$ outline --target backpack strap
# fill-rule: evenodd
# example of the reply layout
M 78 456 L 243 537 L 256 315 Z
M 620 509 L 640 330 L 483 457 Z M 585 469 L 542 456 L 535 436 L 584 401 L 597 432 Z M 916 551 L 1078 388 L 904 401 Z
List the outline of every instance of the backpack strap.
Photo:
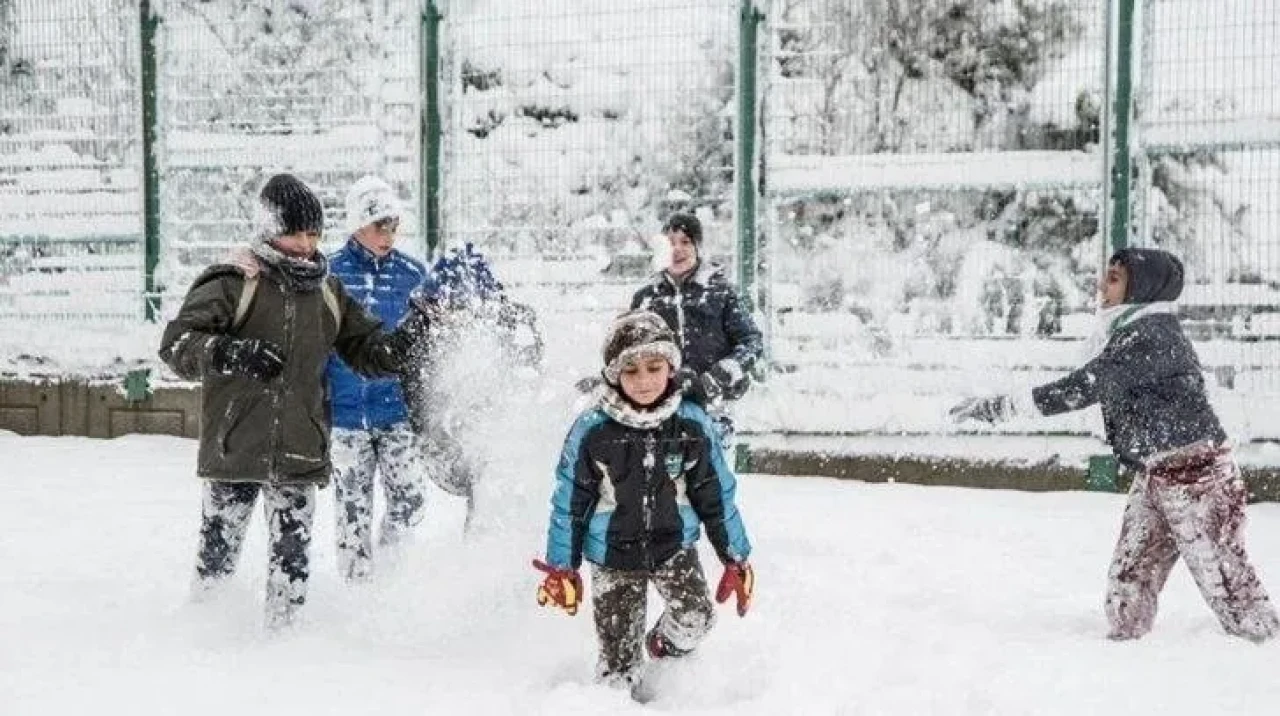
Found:
M 243 284 L 241 293 L 237 303 L 233 320 L 231 324 L 231 332 L 234 333 L 241 327 L 246 319 L 258 286 L 258 276 L 245 277 Z
M 322 297 L 324 301 L 335 321 L 335 326 L 340 330 L 342 323 L 342 318 L 341 305 L 335 291 L 327 278 L 322 284 Z

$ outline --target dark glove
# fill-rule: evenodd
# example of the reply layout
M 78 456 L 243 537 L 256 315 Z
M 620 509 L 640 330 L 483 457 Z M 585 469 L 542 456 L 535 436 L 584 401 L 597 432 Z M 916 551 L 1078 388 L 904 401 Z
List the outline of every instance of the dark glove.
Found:
M 959 422 L 963 420 L 976 420 L 994 424 L 1013 418 L 1015 412 L 1012 400 L 1008 395 L 996 395 L 992 396 L 967 398 L 950 409 L 948 415 L 953 422 Z
M 410 359 L 414 346 L 419 344 L 428 334 L 431 323 L 430 313 L 434 309 L 428 300 L 418 297 L 410 298 L 408 313 L 396 328 L 388 334 L 387 343 L 388 349 L 398 362 L 405 363 Z
M 717 603 L 725 603 L 731 595 L 736 595 L 736 604 L 737 612 L 740 617 L 745 616 L 750 606 L 754 590 L 754 571 L 747 561 L 726 564 L 724 572 L 717 588 L 715 596 Z
M 725 400 L 737 400 L 745 394 L 750 382 L 749 378 L 739 363 L 734 358 L 725 358 L 713 365 L 706 373 L 707 378 L 716 385 L 721 398 Z
M 715 399 L 719 394 L 717 387 L 705 374 L 699 374 L 687 367 L 681 367 L 675 374 L 673 378 L 676 389 L 695 402 L 705 405 Z
M 551 604 L 562 609 L 571 616 L 575 615 L 582 600 L 583 586 L 581 577 L 577 570 L 554 567 L 538 559 L 533 559 L 533 566 L 547 575 L 537 590 L 537 601 L 540 606 Z
M 585 377 L 575 382 L 574 386 L 580 393 L 587 394 L 591 393 L 601 386 L 604 382 L 603 378 L 597 375 Z
M 284 355 L 280 347 L 268 341 L 255 338 L 237 338 L 229 336 L 221 336 L 216 338 L 210 348 L 209 365 L 212 370 L 220 374 L 230 376 L 240 376 L 263 382 L 270 381 L 282 372 L 284 361 Z

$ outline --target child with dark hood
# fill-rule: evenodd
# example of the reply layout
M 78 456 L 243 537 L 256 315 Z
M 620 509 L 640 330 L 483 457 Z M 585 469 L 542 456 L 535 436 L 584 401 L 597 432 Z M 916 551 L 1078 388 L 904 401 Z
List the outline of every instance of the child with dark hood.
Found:
M 1198 356 L 1179 324 L 1175 302 L 1181 293 L 1184 275 L 1182 263 L 1168 252 L 1152 249 L 1123 249 L 1112 256 L 1103 283 L 1099 331 L 1088 343 L 1089 360 L 1079 369 L 1020 398 L 1006 395 L 969 399 L 952 408 L 952 418 L 999 422 L 1021 413 L 1052 415 L 1100 403 L 1107 439 L 1122 466 L 1134 475 L 1110 571 L 1105 605 L 1112 639 L 1139 639 L 1151 629 L 1156 614 L 1158 596 L 1180 555 L 1202 594 L 1227 633 L 1261 643 L 1280 632 L 1278 617 L 1244 549 L 1246 489 L 1225 434 L 1208 400 Z
M 428 316 L 417 307 L 389 334 L 329 273 L 327 258 L 317 250 L 324 222 L 321 200 L 302 182 L 287 173 L 272 177 L 259 193 L 255 235 L 247 253 L 248 266 L 217 263 L 193 282 L 176 317 L 165 328 L 159 354 L 180 378 L 201 381 L 201 431 L 196 473 L 204 480 L 202 517 L 192 597 L 205 598 L 234 574 L 256 499 L 262 494 L 269 532 L 266 623 L 270 629 L 290 625 L 306 599 L 316 488 L 327 484 L 331 475 L 329 414 L 326 403 L 325 364 L 334 351 L 355 371 L 368 376 L 392 376 L 403 368 L 417 336 L 427 331 Z
M 714 623 L 714 614 L 696 545 L 703 527 L 725 569 L 715 598 L 722 603 L 735 594 L 739 616 L 747 614 L 755 579 L 748 558 L 752 549 L 735 502 L 736 479 L 728 465 L 712 420 L 700 406 L 685 398 L 672 379 L 682 362 L 675 336 L 660 316 L 648 311 L 634 311 L 621 316 L 610 326 L 603 351 L 606 386 L 597 403 L 578 418 L 567 437 L 557 469 L 545 558 L 533 562 L 546 576 L 538 591 L 538 602 L 576 614 L 584 590 L 578 568 L 584 559 L 592 564 L 593 611 L 599 647 L 597 676 L 606 683 L 635 690 L 641 682 L 644 651 L 654 661 L 686 656 L 704 639 Z M 654 627 L 644 635 L 648 585 L 652 584 L 667 605 Z

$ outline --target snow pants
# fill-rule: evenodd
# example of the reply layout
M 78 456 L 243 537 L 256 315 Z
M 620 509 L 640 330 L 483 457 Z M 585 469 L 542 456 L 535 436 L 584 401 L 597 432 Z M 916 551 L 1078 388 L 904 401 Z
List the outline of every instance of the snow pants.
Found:
M 335 525 L 336 549 L 339 573 L 345 581 L 360 581 L 371 577 L 373 568 L 374 476 L 380 476 L 385 498 L 385 508 L 379 538 L 380 544 L 391 545 L 399 542 L 410 529 L 422 520 L 425 498 L 415 434 L 406 421 L 388 427 L 365 430 L 333 429 L 331 433 L 334 471 L 336 519 Z
M 268 570 L 266 589 L 266 625 L 270 628 L 285 626 L 291 622 L 306 599 L 309 570 L 309 553 L 316 492 L 315 485 L 282 485 L 213 481 L 206 481 L 204 485 L 200 536 L 196 564 L 196 596 L 211 589 L 234 573 L 257 497 L 262 492 L 269 537 Z
M 666 604 L 664 611 L 647 638 L 662 641 L 665 652 L 674 655 L 686 654 L 696 647 L 712 628 L 715 614 L 696 549 L 682 550 L 652 571 L 618 570 L 592 565 L 593 613 L 599 648 L 597 677 L 608 684 L 631 687 L 638 683 L 643 659 L 648 584 L 652 583 Z
M 1267 594 L 1246 555 L 1244 543 L 1246 488 L 1229 448 L 1202 443 L 1164 455 L 1137 474 L 1131 488 L 1111 566 L 1105 605 L 1113 640 L 1140 638 L 1151 629 L 1157 610 L 1157 598 L 1180 555 L 1200 591 L 1227 633 L 1256 641 L 1269 639 L 1280 631 L 1280 622 Z

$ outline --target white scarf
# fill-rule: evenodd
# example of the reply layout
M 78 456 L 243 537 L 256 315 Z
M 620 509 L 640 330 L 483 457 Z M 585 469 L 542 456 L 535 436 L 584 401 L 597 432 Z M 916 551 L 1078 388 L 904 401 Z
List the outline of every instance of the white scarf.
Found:
M 621 389 L 606 384 L 599 397 L 598 405 L 609 417 L 626 426 L 639 429 L 653 429 L 675 413 L 681 403 L 683 396 L 680 390 L 674 390 L 661 402 L 648 408 L 639 408 L 625 399 L 621 394 Z
M 1176 302 L 1164 301 L 1147 303 L 1125 303 L 1097 310 L 1095 328 L 1082 346 L 1081 365 L 1086 364 L 1101 354 L 1115 332 L 1147 316 L 1164 314 L 1177 315 L 1178 309 Z

